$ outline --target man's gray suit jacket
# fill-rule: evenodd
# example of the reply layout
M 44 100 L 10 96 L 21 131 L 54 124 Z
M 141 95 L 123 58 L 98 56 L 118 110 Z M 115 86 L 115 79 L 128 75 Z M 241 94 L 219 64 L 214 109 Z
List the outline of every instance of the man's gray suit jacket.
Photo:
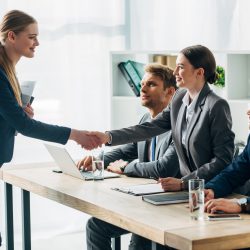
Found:
M 234 149 L 234 134 L 231 129 L 232 125 L 231 113 L 228 103 L 223 99 L 218 96 L 209 88 L 208 84 L 205 84 L 199 95 L 189 127 L 186 134 L 186 153 L 184 150 L 181 141 L 183 119 L 185 119 L 186 108 L 182 100 L 187 91 L 184 89 L 179 89 L 173 97 L 170 107 L 163 111 L 157 118 L 150 122 L 146 122 L 142 124 L 119 130 L 114 130 L 110 131 L 112 138 L 112 145 L 116 145 L 144 140 L 160 134 L 172 129 L 172 135 L 176 151 L 179 158 L 181 176 L 185 180 L 198 177 L 208 181 L 218 174 L 224 168 L 231 163 Z
M 152 177 L 156 178 L 163 177 L 180 177 L 180 174 L 178 158 L 173 144 L 171 130 L 162 134 L 157 137 L 157 143 L 155 153 L 156 160 L 149 162 L 148 159 L 148 145 L 149 141 L 143 141 L 136 143 L 130 143 L 115 149 L 105 154 L 104 161 L 105 166 L 108 166 L 110 162 L 114 162 L 116 160 L 122 159 L 129 162 L 124 171 L 125 174 L 129 176 L 134 176 L 148 178 Z M 150 114 L 146 113 L 142 118 L 140 122 L 141 123 L 148 121 L 151 121 Z M 135 159 L 139 159 L 139 161 L 134 161 Z

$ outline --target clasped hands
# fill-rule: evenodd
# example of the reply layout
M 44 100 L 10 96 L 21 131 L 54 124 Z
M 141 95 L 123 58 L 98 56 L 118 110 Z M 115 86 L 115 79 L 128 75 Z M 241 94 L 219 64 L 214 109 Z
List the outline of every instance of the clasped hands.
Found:
M 69 139 L 74 140 L 77 144 L 81 145 L 81 147 L 86 149 L 87 150 L 91 150 L 95 148 L 100 147 L 108 142 L 109 142 L 109 135 L 101 132 L 95 131 L 92 132 L 88 131 L 81 130 L 71 129 L 71 133 Z

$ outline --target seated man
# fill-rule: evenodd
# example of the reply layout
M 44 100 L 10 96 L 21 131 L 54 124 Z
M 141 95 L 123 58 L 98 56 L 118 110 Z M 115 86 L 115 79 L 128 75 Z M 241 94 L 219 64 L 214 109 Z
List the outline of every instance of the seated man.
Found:
M 131 176 L 152 178 L 167 177 L 180 177 L 178 158 L 173 145 L 171 131 L 169 131 L 156 137 L 156 145 L 154 145 L 148 141 L 129 144 L 113 150 L 104 156 L 104 163 L 107 168 L 113 172 L 122 173 Z M 167 67 L 159 64 L 150 64 L 145 67 L 145 73 L 141 83 L 141 104 L 148 108 L 148 113 L 144 115 L 140 122 L 144 122 L 154 118 L 168 106 L 174 93 L 175 93 L 176 85 L 175 77 L 173 75 L 173 71 Z M 111 249 L 111 237 L 117 237 L 128 232 L 125 230 L 95 218 L 91 218 L 87 224 L 87 249 L 104 250 Z M 151 242 L 145 238 L 133 234 L 130 244 L 129 249 L 151 249 Z M 91 157 L 86 157 L 77 164 L 79 168 L 83 167 L 91 170 Z M 139 163 L 132 160 L 139 158 Z
M 248 180 L 250 179 L 250 137 L 249 135 L 247 144 L 242 153 L 225 169 L 219 174 L 211 180 L 206 184 L 205 197 L 207 201 L 205 205 L 205 210 L 210 213 L 213 213 L 219 210 L 223 211 L 227 213 L 236 213 L 245 212 L 250 213 L 250 198 L 231 199 L 227 199 L 221 198 L 232 193 L 234 189 L 244 184 Z M 250 119 L 250 112 L 248 112 L 249 117 Z M 215 200 L 214 198 L 220 198 Z

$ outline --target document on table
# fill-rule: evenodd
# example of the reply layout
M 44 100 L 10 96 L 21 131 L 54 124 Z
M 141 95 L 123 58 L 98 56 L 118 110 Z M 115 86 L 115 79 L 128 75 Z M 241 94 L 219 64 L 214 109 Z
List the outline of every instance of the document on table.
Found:
M 134 186 L 119 187 L 111 188 L 114 190 L 137 196 L 147 194 L 163 193 L 164 191 L 160 183 L 147 183 L 149 184 L 132 185 Z

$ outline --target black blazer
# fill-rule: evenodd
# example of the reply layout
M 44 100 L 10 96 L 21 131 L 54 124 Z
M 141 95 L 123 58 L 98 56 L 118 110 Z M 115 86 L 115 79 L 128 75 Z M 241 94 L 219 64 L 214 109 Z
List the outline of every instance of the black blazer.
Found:
M 166 109 L 155 119 L 151 122 L 146 122 L 142 124 L 119 130 L 115 130 L 111 131 L 112 137 L 112 145 L 114 145 L 144 140 L 167 131 L 172 128 L 172 134 L 175 147 L 179 160 L 181 174 L 185 180 L 197 177 L 203 178 L 207 181 L 211 179 L 227 166 L 232 161 L 234 146 L 234 134 L 231 129 L 232 127 L 232 122 L 230 110 L 228 103 L 223 99 L 218 96 L 209 88 L 208 84 L 205 84 L 199 95 L 191 121 L 186 136 L 187 146 L 187 157 L 185 156 L 181 142 L 181 129 L 183 117 L 185 109 L 182 99 L 186 93 L 186 89 L 179 89 L 174 96 L 171 103 L 170 108 Z
M 171 131 L 168 131 L 158 136 L 157 143 L 155 151 L 156 160 L 149 162 L 148 159 L 148 151 L 147 142 L 143 141 L 135 143 L 130 143 L 115 149 L 105 154 L 104 158 L 105 166 L 108 166 L 110 162 L 114 162 L 116 160 L 122 159 L 129 162 L 124 171 L 124 175 L 148 178 L 152 177 L 156 178 L 163 177 L 180 177 L 179 163 L 172 139 L 172 135 Z M 150 114 L 146 113 L 141 119 L 140 124 L 147 121 L 151 121 Z M 139 162 L 135 160 L 137 158 Z
M 8 162 L 12 159 L 14 146 L 15 134 L 16 131 L 26 136 L 27 136 L 43 140 L 65 144 L 69 138 L 70 132 L 70 128 L 46 124 L 29 118 L 17 102 L 12 89 L 5 73 L 3 69 L 0 66 L 0 167 L 3 163 Z
M 233 162 L 218 175 L 211 180 L 206 184 L 206 188 L 209 189 L 213 189 L 216 198 L 223 197 L 227 196 L 233 192 L 235 188 L 239 187 L 245 183 L 246 181 L 250 179 L 250 137 L 249 135 L 247 144 L 243 151 L 238 157 L 233 160 Z M 250 196 L 247 201 L 250 202 Z

